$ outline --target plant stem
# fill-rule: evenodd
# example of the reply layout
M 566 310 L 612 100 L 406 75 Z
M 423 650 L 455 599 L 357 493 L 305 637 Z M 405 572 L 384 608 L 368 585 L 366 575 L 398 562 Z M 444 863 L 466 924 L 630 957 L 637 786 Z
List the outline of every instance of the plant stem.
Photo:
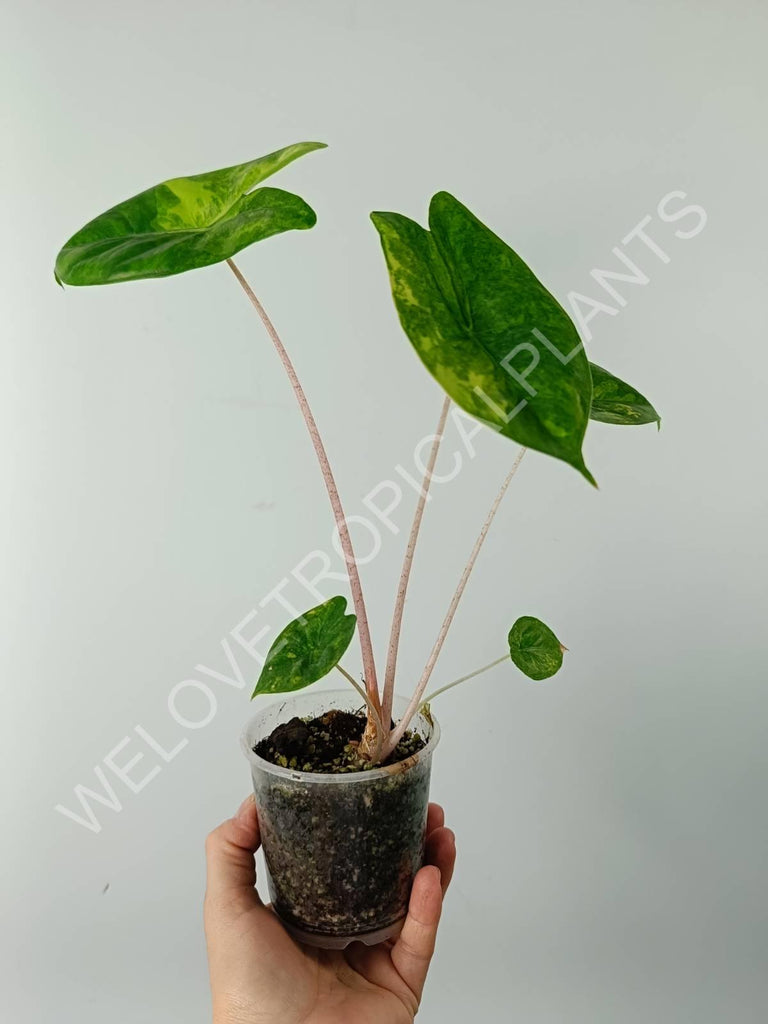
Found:
M 369 713 L 374 719 L 376 727 L 376 734 L 379 749 L 374 752 L 378 758 L 380 754 L 385 733 L 382 727 L 382 722 L 378 710 L 374 706 L 365 690 L 344 667 L 338 664 L 335 667 L 351 684 L 357 691 L 363 699 L 365 703 Z
M 430 654 L 415 692 L 404 715 L 396 727 L 390 734 L 384 747 L 383 755 L 384 759 L 393 751 L 407 728 L 410 721 L 420 705 L 428 682 L 438 658 L 474 565 L 502 499 L 524 456 L 526 449 L 521 448 L 491 507 L 470 555 L 448 609 L 436 641 Z
M 378 710 L 380 703 L 372 643 L 364 598 L 352 544 L 339 494 L 326 452 L 315 420 L 293 365 L 272 322 L 250 286 L 232 259 L 227 259 L 227 263 L 257 312 L 282 362 L 296 397 L 311 438 L 323 476 L 333 512 L 341 546 L 346 563 L 359 634 L 366 688 L 370 705 Z
M 437 689 L 429 694 L 421 701 L 420 708 L 429 703 L 441 694 L 464 682 L 473 678 L 510 659 L 510 655 L 506 654 L 492 662 Z
M 417 541 L 438 452 L 444 432 L 451 401 L 449 396 L 444 400 L 429 456 L 405 554 L 399 582 L 391 629 L 383 689 L 382 718 L 384 722 L 390 722 L 393 705 L 398 649 L 407 590 Z

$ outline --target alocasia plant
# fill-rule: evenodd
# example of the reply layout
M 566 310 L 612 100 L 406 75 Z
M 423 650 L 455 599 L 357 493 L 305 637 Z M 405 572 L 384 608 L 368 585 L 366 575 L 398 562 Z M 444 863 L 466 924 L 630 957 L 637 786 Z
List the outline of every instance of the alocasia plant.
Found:
M 377 686 L 367 615 L 352 544 L 332 471 L 312 412 L 287 352 L 268 315 L 231 257 L 248 245 L 284 231 L 314 226 L 315 212 L 298 196 L 276 189 L 255 187 L 296 158 L 326 146 L 315 141 L 295 144 L 249 162 L 215 171 L 167 180 L 115 206 L 85 225 L 63 247 L 56 260 L 55 275 L 59 284 L 96 285 L 167 276 L 226 261 L 263 322 L 285 368 L 307 426 L 326 485 L 347 567 L 359 630 L 367 691 L 372 702 Z
M 426 698 L 424 694 L 473 567 L 504 494 L 528 448 L 562 459 L 594 484 L 581 450 L 589 419 L 626 426 L 660 421 L 655 409 L 636 389 L 588 361 L 573 321 L 522 259 L 462 204 L 447 192 L 436 193 L 430 204 L 427 229 L 399 213 L 372 213 L 385 255 L 394 301 L 403 329 L 423 364 L 446 392 L 407 546 L 396 598 L 383 686 L 379 687 L 363 592 L 341 501 L 316 422 L 287 352 L 264 308 L 232 259 L 242 248 L 281 232 L 314 227 L 316 215 L 301 197 L 260 183 L 299 157 L 324 146 L 307 141 L 223 170 L 168 180 L 121 203 L 89 222 L 64 245 L 56 260 L 55 275 L 59 284 L 96 285 L 167 276 L 225 261 L 259 315 L 283 363 L 311 437 L 326 486 L 348 572 L 355 614 L 347 614 L 345 598 L 334 597 L 289 623 L 271 647 L 253 695 L 295 691 L 323 677 L 335 667 L 359 690 L 368 708 L 368 724 L 360 745 L 361 755 L 374 765 L 391 756 L 416 711 L 434 696 L 508 659 L 532 680 L 546 679 L 560 669 L 565 648 L 550 628 L 534 617 L 524 615 L 512 625 L 507 655 L 442 687 Z M 442 435 L 452 401 L 496 431 L 521 445 L 472 549 L 406 713 L 390 728 L 400 633 L 412 561 Z M 364 688 L 339 663 L 357 628 L 360 640 Z
M 519 618 L 508 633 L 509 654 L 436 690 L 426 698 L 424 694 L 473 567 L 499 505 L 528 447 L 564 460 L 594 484 L 581 452 L 588 420 L 627 425 L 660 422 L 654 407 L 635 389 L 589 361 L 572 320 L 520 257 L 454 197 L 441 191 L 430 201 L 428 229 L 401 214 L 376 212 L 370 215 L 381 239 L 396 308 L 404 331 L 422 362 L 447 393 L 434 438 L 406 552 L 396 600 L 383 689 L 369 704 L 369 714 L 387 723 L 393 704 L 398 646 L 410 571 L 428 490 L 451 401 L 499 433 L 523 445 L 507 475 L 478 536 L 408 708 L 373 756 L 385 758 L 394 750 L 416 711 L 440 693 L 509 659 L 529 678 L 542 681 L 560 670 L 565 648 L 547 625 L 530 615 Z
M 426 367 L 457 405 L 507 438 L 523 444 L 478 536 L 406 713 L 384 745 L 385 754 L 392 750 L 418 709 L 475 561 L 500 503 L 528 447 L 562 459 L 594 483 L 581 452 L 588 419 L 628 425 L 660 421 L 657 412 L 637 390 L 588 361 L 576 329 L 567 313 L 514 251 L 450 194 L 440 191 L 430 201 L 428 230 L 401 214 L 374 212 L 371 216 L 380 237 L 389 272 L 393 297 L 403 329 Z M 559 668 L 563 654 L 553 633 L 540 621 L 527 616 L 517 621 L 510 634 L 510 657 L 532 679 L 544 679 Z M 417 508 L 396 604 L 384 694 L 384 715 L 392 705 L 396 652 L 411 561 L 422 514 Z M 527 634 L 547 638 L 547 643 L 525 650 L 512 642 L 524 628 Z M 428 485 L 448 408 L 445 403 L 424 485 Z M 442 688 L 439 692 L 480 673 L 475 672 Z

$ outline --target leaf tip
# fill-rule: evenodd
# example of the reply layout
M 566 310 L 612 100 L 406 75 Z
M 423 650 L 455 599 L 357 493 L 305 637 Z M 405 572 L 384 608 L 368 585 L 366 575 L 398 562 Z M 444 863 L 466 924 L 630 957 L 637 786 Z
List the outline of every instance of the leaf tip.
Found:
M 288 150 L 299 150 L 299 152 L 290 159 L 294 159 L 312 152 L 328 148 L 328 143 L 317 141 L 304 141 L 285 148 Z M 279 152 L 285 152 L 284 150 Z
M 458 203 L 458 199 L 446 190 L 440 190 L 432 195 L 430 202 L 430 206 L 434 205 L 437 206 L 443 205 L 447 203 Z
M 598 491 L 599 487 L 594 477 L 582 459 L 573 463 L 574 466 L 589 483 Z
M 312 207 L 305 203 L 308 213 L 306 224 L 304 225 L 305 229 L 310 229 L 316 226 L 317 222 L 317 216 L 316 212 Z

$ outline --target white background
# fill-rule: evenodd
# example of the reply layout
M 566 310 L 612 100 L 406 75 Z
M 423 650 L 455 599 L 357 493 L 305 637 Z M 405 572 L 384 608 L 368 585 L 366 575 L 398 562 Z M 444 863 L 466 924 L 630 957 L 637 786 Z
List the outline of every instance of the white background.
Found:
M 450 189 L 518 250 L 556 294 L 601 294 L 589 270 L 617 265 L 610 251 L 645 216 L 668 265 L 635 241 L 627 250 L 651 278 L 645 287 L 625 285 L 626 309 L 594 319 L 590 356 L 648 393 L 663 415 L 663 431 L 592 425 L 585 450 L 599 493 L 563 464 L 531 454 L 515 479 L 469 588 L 434 679 L 443 682 L 503 653 L 506 629 L 521 612 L 543 616 L 571 649 L 563 673 L 538 686 L 503 668 L 445 697 L 433 787 L 458 835 L 460 862 L 421 1016 L 426 1023 L 517 1020 L 532 1024 L 746 1024 L 763 1020 L 768 996 L 766 886 L 766 479 L 765 8 L 756 0 L 527 2 L 132 2 L 4 3 L 2 250 L 3 713 L 2 988 L 8 1019 L 28 1024 L 210 1019 L 200 918 L 204 833 L 234 810 L 250 784 L 236 738 L 250 710 L 247 693 L 208 678 L 219 708 L 208 727 L 186 732 L 168 714 L 167 695 L 200 664 L 226 671 L 221 641 L 310 550 L 328 547 L 332 523 L 304 427 L 261 324 L 223 266 L 157 282 L 61 292 L 51 274 L 57 248 L 92 215 L 158 180 L 239 162 L 306 138 L 330 143 L 269 182 L 301 193 L 319 212 L 316 230 L 267 240 L 239 259 L 284 336 L 316 409 L 349 511 L 399 463 L 412 469 L 413 445 L 434 428 L 442 395 L 415 358 L 397 323 L 369 210 L 393 209 L 423 220 L 431 193 Z M 421 668 L 479 524 L 517 449 L 486 432 L 458 479 L 435 490 L 416 564 L 401 660 L 401 693 Z M 96 785 L 95 768 L 128 735 L 117 764 L 144 750 L 137 780 L 159 761 L 132 730 L 139 724 L 167 748 L 190 741 L 137 796 L 111 775 L 123 811 L 98 807 L 98 835 L 53 811 L 57 803 L 76 809 L 75 785 Z M 395 515 L 401 531 L 363 571 L 382 659 L 412 496 Z M 659 199 L 677 189 L 708 211 L 706 229 L 685 240 L 655 214 Z M 244 632 L 280 629 L 288 616 L 272 603 Z M 192 719 L 206 710 L 186 691 L 178 707 Z M 229 636 L 249 684 L 257 667 Z

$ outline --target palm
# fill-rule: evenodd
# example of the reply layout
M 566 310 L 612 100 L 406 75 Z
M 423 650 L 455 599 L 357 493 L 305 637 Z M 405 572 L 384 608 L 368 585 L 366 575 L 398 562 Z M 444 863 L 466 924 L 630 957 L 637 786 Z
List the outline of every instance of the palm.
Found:
M 401 938 L 369 948 L 358 942 L 341 951 L 319 950 L 296 942 L 283 927 L 276 915 L 261 902 L 254 887 L 253 856 L 249 863 L 231 864 L 238 873 L 234 888 L 230 885 L 220 893 L 212 891 L 209 865 L 209 890 L 205 906 L 215 1023 L 280 1021 L 284 1024 L 410 1024 L 416 1012 L 431 949 L 426 954 L 416 948 L 419 930 L 427 926 L 418 919 L 422 908 L 424 918 L 430 913 L 429 896 L 434 900 L 434 890 L 430 890 L 428 871 L 415 886 L 408 921 Z M 430 805 L 426 861 L 439 867 L 444 891 L 452 873 L 455 850 L 452 833 L 443 827 L 442 809 Z M 231 855 L 244 848 L 235 845 Z M 248 848 L 257 845 L 252 836 Z M 418 902 L 423 891 L 424 907 Z
M 391 943 L 369 948 L 358 944 L 343 951 L 321 950 L 299 944 L 288 935 L 274 914 L 269 921 L 263 915 L 263 907 L 258 906 L 238 937 L 245 948 L 249 948 L 257 966 L 249 982 L 249 999 L 258 1000 L 265 1019 L 278 1019 L 284 1024 L 336 1024 L 349 1020 L 367 1024 L 406 1024 L 412 1020 L 414 997 L 397 972 L 391 957 Z

